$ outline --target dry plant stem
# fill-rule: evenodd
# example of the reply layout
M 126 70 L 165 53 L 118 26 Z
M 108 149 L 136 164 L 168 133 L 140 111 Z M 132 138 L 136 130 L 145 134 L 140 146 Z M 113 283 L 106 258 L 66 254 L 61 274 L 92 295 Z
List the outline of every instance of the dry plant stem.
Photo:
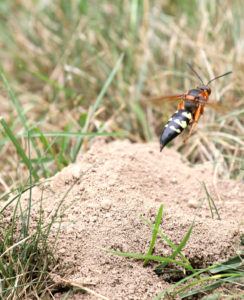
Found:
M 70 286 L 78 288 L 88 293 L 89 294 L 90 294 L 97 297 L 99 299 L 108 300 L 110 299 L 106 297 L 98 293 L 97 293 L 89 288 L 86 287 L 82 284 L 75 282 L 69 281 L 64 279 L 63 278 L 59 284 L 65 284 L 65 286 Z

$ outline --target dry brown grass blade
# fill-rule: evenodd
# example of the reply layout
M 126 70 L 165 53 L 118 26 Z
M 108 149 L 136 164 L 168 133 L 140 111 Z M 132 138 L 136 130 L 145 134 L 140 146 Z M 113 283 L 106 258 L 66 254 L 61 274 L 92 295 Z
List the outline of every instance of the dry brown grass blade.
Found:
M 68 281 L 64 279 L 60 279 L 61 281 L 56 284 L 61 285 L 65 285 L 65 287 L 73 287 L 81 289 L 81 290 L 98 298 L 99 299 L 108 300 L 110 299 L 106 297 L 98 293 L 97 293 L 89 288 L 85 287 L 83 284 L 71 281 Z

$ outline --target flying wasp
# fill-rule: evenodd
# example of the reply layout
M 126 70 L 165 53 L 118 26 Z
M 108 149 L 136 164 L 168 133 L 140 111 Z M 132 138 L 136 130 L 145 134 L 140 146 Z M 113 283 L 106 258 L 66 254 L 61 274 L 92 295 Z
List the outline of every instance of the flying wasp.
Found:
M 185 143 L 193 132 L 201 115 L 203 114 L 204 110 L 204 106 L 208 104 L 208 100 L 211 93 L 211 88 L 208 86 L 211 82 L 221 77 L 228 75 L 232 73 L 232 71 L 223 74 L 216 77 L 212 79 L 206 84 L 203 83 L 203 81 L 199 75 L 193 68 L 190 64 L 186 63 L 191 70 L 198 78 L 201 82 L 201 85 L 199 85 L 194 89 L 189 90 L 182 94 L 171 95 L 159 97 L 151 99 L 152 101 L 157 102 L 165 99 L 180 100 L 177 110 L 168 121 L 164 128 L 160 138 L 160 151 L 172 140 L 176 137 L 189 125 L 192 126 L 189 133 L 184 140 Z

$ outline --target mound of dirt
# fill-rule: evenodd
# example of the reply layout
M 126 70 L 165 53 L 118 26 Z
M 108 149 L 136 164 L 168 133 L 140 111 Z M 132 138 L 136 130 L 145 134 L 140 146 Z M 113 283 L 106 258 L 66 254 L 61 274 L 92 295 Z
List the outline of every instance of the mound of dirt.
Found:
M 107 144 L 102 140 L 97 140 L 89 152 L 79 157 L 77 163 L 69 166 L 53 177 L 50 183 L 45 185 L 45 191 L 40 187 L 33 189 L 33 197 L 35 204 L 32 208 L 32 214 L 33 222 L 38 219 L 39 205 L 41 198 L 46 222 L 51 219 L 60 201 L 64 199 L 64 207 L 63 220 L 55 253 L 57 260 L 59 264 L 53 274 L 54 280 L 62 286 L 68 281 L 74 285 L 83 286 L 109 299 L 151 299 L 171 285 L 153 272 L 156 263 L 143 269 L 142 261 L 120 257 L 106 253 L 102 248 L 134 253 L 147 253 L 151 239 L 152 229 L 138 217 L 142 216 L 154 224 L 160 204 L 164 205 L 163 221 L 159 229 L 176 245 L 179 245 L 189 228 L 196 214 L 196 221 L 190 239 L 182 251 L 194 267 L 203 267 L 214 261 L 223 261 L 235 254 L 235 245 L 240 242 L 239 226 L 243 218 L 243 209 L 244 189 L 242 184 L 231 180 L 219 181 L 214 186 L 213 181 L 213 167 L 210 163 L 191 167 L 182 161 L 180 155 L 172 150 L 165 149 L 160 153 L 158 144 L 154 143 L 146 144 L 131 144 L 126 141 L 118 141 Z M 198 211 L 197 206 L 206 194 L 200 182 L 205 183 L 218 209 L 221 220 L 217 218 L 215 211 L 213 220 L 207 200 Z M 173 252 L 159 236 L 155 246 L 154 255 L 168 256 Z M 94 295 L 78 292 L 69 299 L 99 299 Z M 55 299 L 61 299 L 62 292 L 55 294 Z M 53 230 L 54 237 L 58 223 Z

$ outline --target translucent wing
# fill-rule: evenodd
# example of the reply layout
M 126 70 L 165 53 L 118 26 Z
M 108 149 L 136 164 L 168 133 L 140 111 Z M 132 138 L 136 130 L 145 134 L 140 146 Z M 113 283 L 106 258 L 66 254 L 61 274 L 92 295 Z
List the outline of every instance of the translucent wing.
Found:
M 149 104 L 159 105 L 165 102 L 172 101 L 178 101 L 186 94 L 171 94 L 173 95 L 169 95 L 154 97 L 143 99 L 142 102 Z M 201 97 L 200 98 L 196 100 L 192 100 L 192 101 L 196 101 L 200 104 L 206 105 L 206 106 L 210 107 L 216 111 L 220 113 L 226 113 L 229 111 L 227 107 L 217 102 L 209 102 L 209 99 L 208 99 Z
M 206 99 L 204 98 L 199 98 L 199 100 L 196 100 L 201 104 L 203 104 L 207 106 L 208 107 L 210 107 L 216 111 L 216 112 L 221 113 L 227 113 L 229 111 L 228 107 L 225 106 L 221 103 L 215 102 L 217 101 L 213 102 L 212 101 L 210 102 L 206 101 Z
M 182 97 L 185 94 L 172 94 L 174 95 L 169 95 L 154 97 L 143 99 L 142 101 L 149 104 L 149 103 L 154 104 L 160 104 L 164 101 L 179 101 Z

